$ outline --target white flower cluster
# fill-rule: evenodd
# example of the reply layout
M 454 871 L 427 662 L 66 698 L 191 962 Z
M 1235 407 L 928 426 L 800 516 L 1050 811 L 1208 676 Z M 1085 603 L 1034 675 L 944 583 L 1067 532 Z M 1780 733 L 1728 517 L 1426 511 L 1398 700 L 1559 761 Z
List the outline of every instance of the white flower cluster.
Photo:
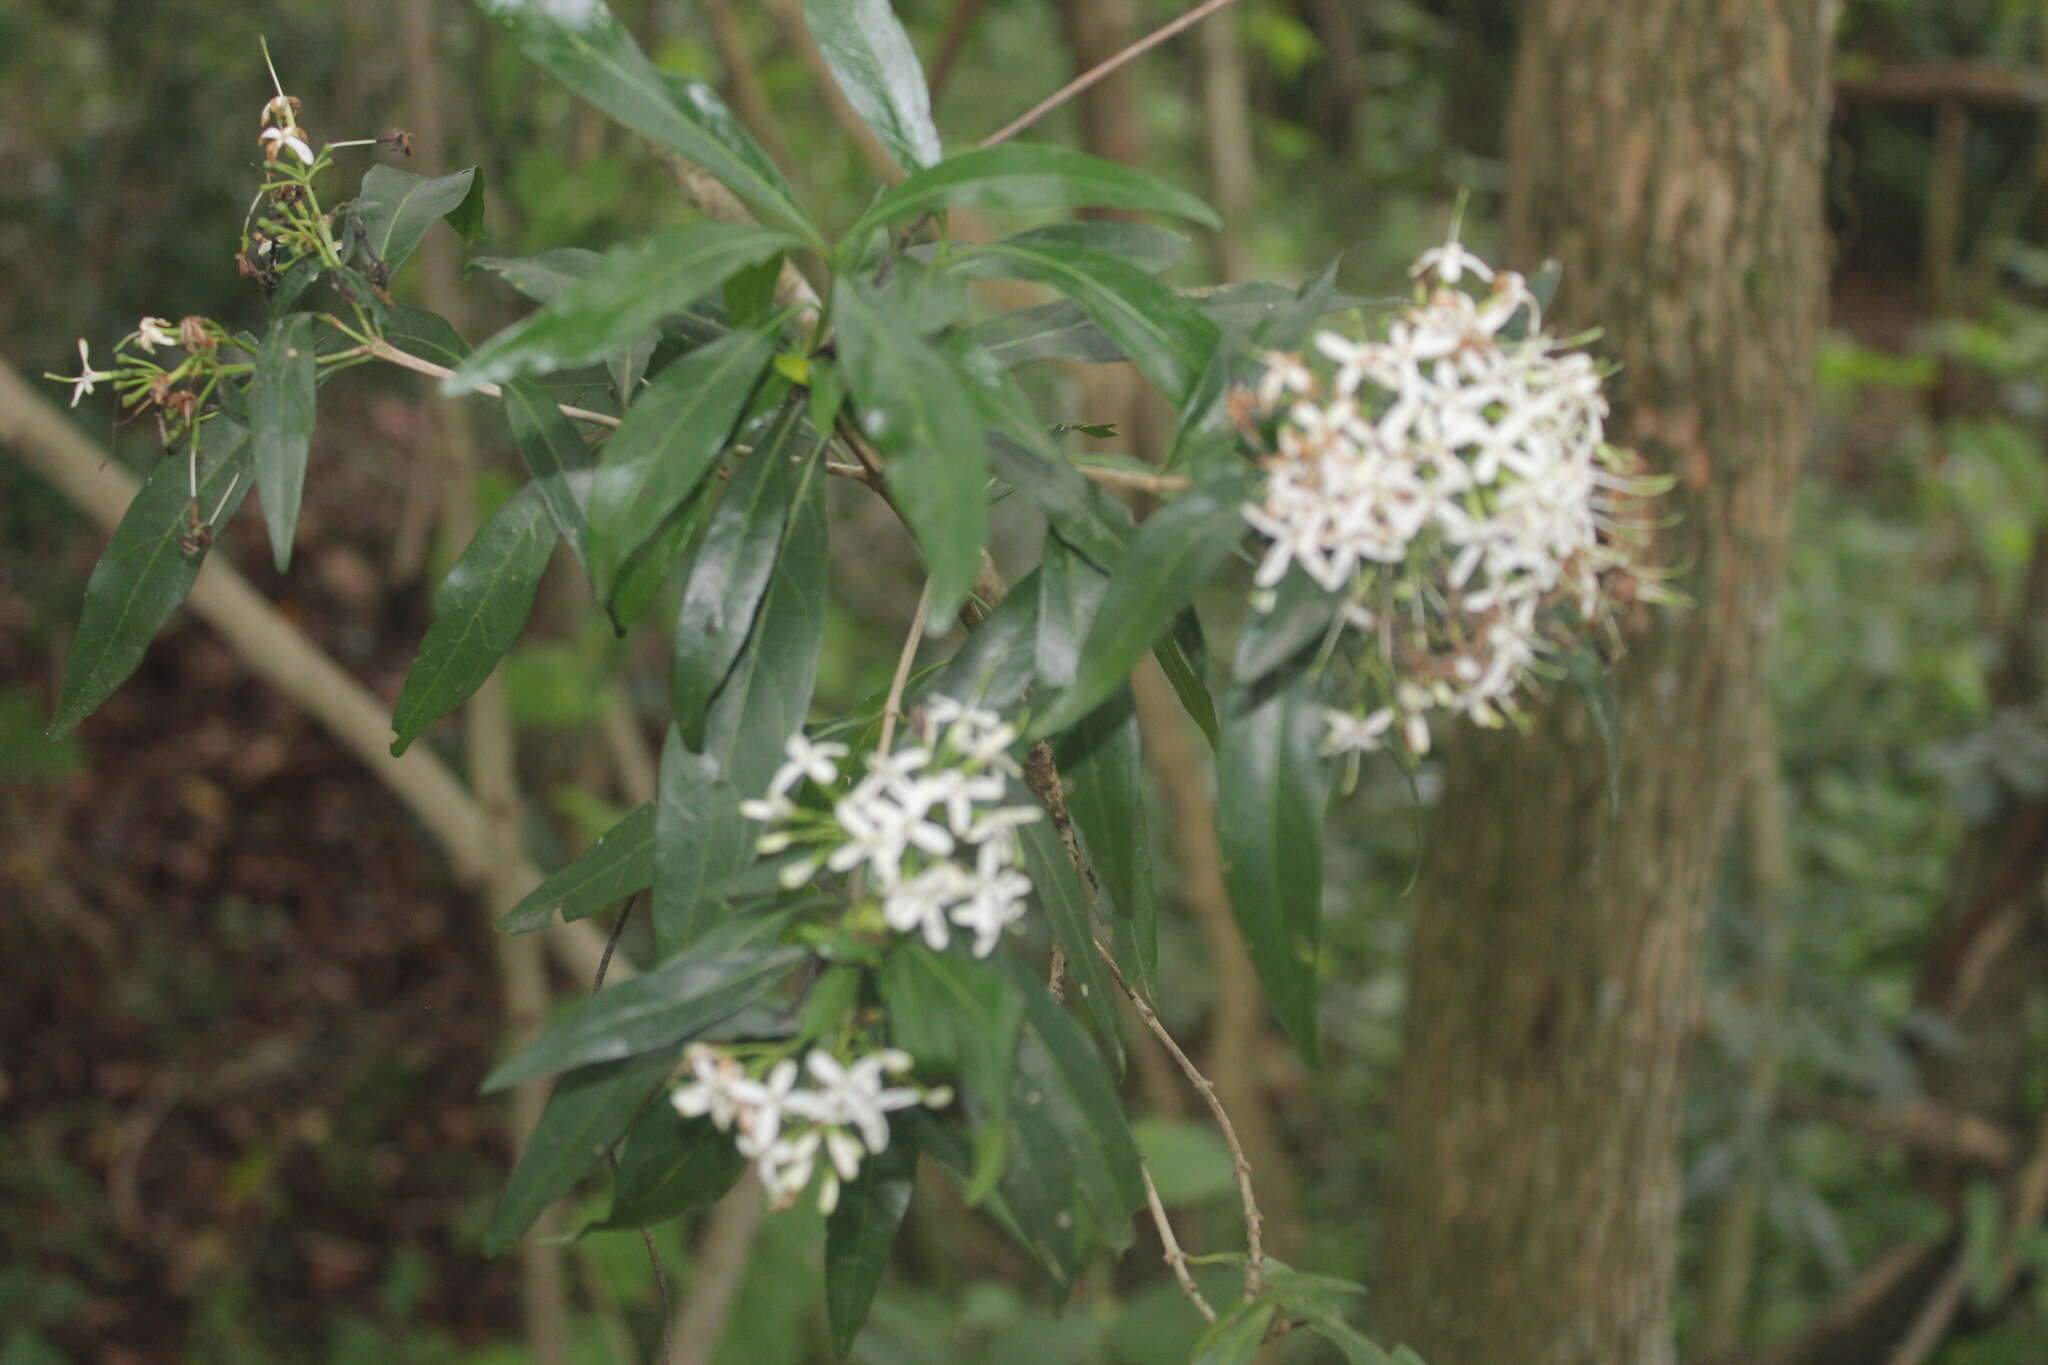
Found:
M 692 1080 L 670 1092 L 671 1105 L 686 1118 L 708 1116 L 721 1131 L 736 1130 L 735 1147 L 754 1164 L 776 1208 L 788 1208 L 812 1182 L 821 1150 L 826 1158 L 819 1194 L 819 1210 L 829 1215 L 836 1205 L 842 1183 L 854 1180 L 865 1157 L 885 1151 L 889 1141 L 888 1113 L 918 1105 L 942 1107 L 952 1102 L 949 1088 L 888 1085 L 884 1076 L 901 1077 L 913 1065 L 909 1054 L 886 1048 L 844 1063 L 824 1050 L 810 1050 L 801 1065 L 814 1084 L 799 1086 L 799 1063 L 791 1057 L 778 1061 L 759 1079 L 749 1077 L 741 1061 L 728 1049 L 695 1043 L 685 1052 Z
M 1344 596 L 1344 623 L 1373 644 L 1388 675 L 1378 707 L 1328 711 L 1327 753 L 1374 751 L 1397 729 L 1414 753 L 1429 747 L 1428 711 L 1444 710 L 1493 726 L 1515 710 L 1515 695 L 1560 628 L 1560 607 L 1574 607 L 1579 630 L 1608 616 L 1613 576 L 1629 560 L 1617 535 L 1616 496 L 1650 490 L 1603 441 L 1607 404 L 1593 359 L 1541 335 L 1539 304 L 1520 275 L 1495 271 L 1453 239 L 1421 256 L 1411 273 L 1424 281 L 1422 300 L 1391 321 L 1385 341 L 1360 342 L 1326 331 L 1314 341 L 1337 368 L 1325 386 L 1296 355 L 1271 354 L 1252 407 L 1260 418 L 1276 417 L 1261 502 L 1245 507 L 1245 518 L 1272 543 L 1256 573 L 1258 608 L 1270 610 L 1275 587 L 1295 564 L 1328 593 Z M 1491 288 L 1481 297 L 1457 286 L 1468 273 Z
M 783 871 L 785 885 L 801 885 L 824 867 L 841 874 L 863 868 L 882 899 L 883 918 L 897 932 L 918 932 L 935 951 L 947 947 L 953 927 L 971 931 L 975 957 L 991 953 L 1005 930 L 1022 917 L 1033 884 L 1021 869 L 1016 828 L 1042 817 L 1037 806 L 1002 804 L 1019 769 L 1007 751 L 1017 732 L 994 713 L 939 696 L 927 702 L 917 715 L 918 745 L 889 754 L 868 754 L 866 775 L 835 803 L 829 816 L 799 807 L 791 797 L 806 780 L 824 787 L 835 783 L 848 746 L 792 736 L 786 746 L 788 761 L 773 775 L 766 798 L 741 803 L 742 814 L 771 826 L 756 844 L 759 852 L 773 855 L 801 845 L 814 852 Z

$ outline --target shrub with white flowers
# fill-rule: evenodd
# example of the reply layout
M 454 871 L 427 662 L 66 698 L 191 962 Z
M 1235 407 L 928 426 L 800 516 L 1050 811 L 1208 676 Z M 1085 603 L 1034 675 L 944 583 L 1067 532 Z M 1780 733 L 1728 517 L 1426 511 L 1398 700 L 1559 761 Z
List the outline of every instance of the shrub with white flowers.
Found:
M 1353 650 L 1355 704 L 1326 711 L 1326 753 L 1376 751 L 1396 732 L 1416 755 L 1429 749 L 1429 712 L 1444 710 L 1492 727 L 1517 714 L 1517 696 L 1546 659 L 1607 620 L 1647 586 L 1639 562 L 1641 529 L 1626 506 L 1661 487 L 1640 474 L 1633 456 L 1604 442 L 1607 402 L 1596 362 L 1541 333 L 1540 305 L 1521 274 L 1493 269 L 1454 237 L 1417 260 L 1418 300 L 1391 321 L 1382 341 L 1360 341 L 1326 330 L 1313 339 L 1335 372 L 1322 379 L 1296 354 L 1270 353 L 1251 404 L 1242 405 L 1246 431 L 1266 448 L 1261 499 L 1244 507 L 1245 520 L 1270 541 L 1255 576 L 1255 609 L 1272 610 L 1277 586 L 1294 567 L 1342 604 L 1337 620 Z M 1487 289 L 1479 294 L 1461 286 L 1468 275 Z
M 476 530 L 433 597 L 434 617 L 392 714 L 398 752 L 476 692 L 519 638 L 550 564 L 584 575 L 595 611 L 621 634 L 673 621 L 669 714 L 625 717 L 665 731 L 656 797 L 548 877 L 500 922 L 508 933 L 616 910 L 649 917 L 648 951 L 615 937 L 639 972 L 563 1012 L 486 1080 L 488 1090 L 560 1077 L 484 1237 L 501 1251 L 586 1177 L 601 1180 L 606 1226 L 645 1228 L 723 1196 L 749 1165 L 778 1208 L 812 1191 L 829 1220 L 825 1261 L 832 1346 L 844 1358 L 874 1296 L 922 1156 L 956 1176 L 964 1206 L 990 1208 L 1053 1282 L 1071 1286 L 1146 1215 L 1225 1354 L 1297 1325 L 1357 1354 L 1341 1312 L 1268 1279 L 1250 1167 L 1211 1087 L 1151 1007 L 1162 986 L 1136 670 L 1153 665 L 1214 747 L 1214 832 L 1232 908 L 1275 1016 L 1306 1057 L 1317 1058 L 1322 823 L 1333 755 L 1428 747 L 1434 712 L 1501 724 L 1532 680 L 1656 584 L 1641 566 L 1639 502 L 1657 487 L 1603 440 L 1607 407 L 1596 363 L 1544 335 L 1532 289 L 1450 241 L 1417 261 L 1418 294 L 1375 341 L 1316 329 L 1355 307 L 1327 271 L 1293 291 L 1181 292 L 1156 276 L 1188 241 L 1150 224 L 1045 215 L 1086 206 L 1215 223 L 1198 199 L 1135 169 L 1001 133 L 947 155 L 908 40 L 885 3 L 803 5 L 838 82 L 902 170 L 834 234 L 708 86 L 655 68 L 601 0 L 479 0 L 522 52 L 584 98 L 703 172 L 691 192 L 718 212 L 606 251 L 473 259 L 534 304 L 524 317 L 474 345 L 446 320 L 395 299 L 392 277 L 442 219 L 469 241 L 486 228 L 476 168 L 425 177 L 387 162 L 338 187 L 338 149 L 375 146 L 410 158 L 409 136 L 317 143 L 273 71 L 262 92 L 255 191 L 224 264 L 255 286 L 245 321 L 143 316 L 99 369 L 81 340 L 71 403 L 109 385 L 125 418 L 151 416 L 164 449 L 89 582 L 54 729 L 82 721 L 134 670 L 253 486 L 280 570 L 293 546 L 321 385 L 341 370 L 382 361 L 500 407 L 529 478 Z M 1213 1306 L 1188 1271 L 1122 1105 L 1119 991 L 1215 1110 L 1245 1213 L 1242 1299 Z M 842 567 L 830 481 L 848 481 L 903 523 L 926 578 L 886 701 L 814 716 L 813 695 Z M 1013 368 L 1050 358 L 1129 361 L 1176 409 L 1152 470 L 1069 451 L 1067 432 L 1108 433 L 1101 414 L 1041 412 Z M 1249 537 L 1263 536 L 1253 606 L 1233 659 L 1211 651 L 1200 596 Z M 988 550 L 992 503 L 1044 523 L 1041 562 L 1006 584 Z M 967 280 L 1024 278 L 1063 296 L 1045 307 L 980 318 Z M 945 222 L 953 206 L 1027 215 L 1010 235 L 972 242 Z M 836 739 L 880 721 L 870 752 Z M 1164 496 L 1140 509 L 1121 499 L 1134 485 Z M 1034 905 L 1047 934 L 1013 933 Z M 911 685 L 921 654 L 940 680 Z

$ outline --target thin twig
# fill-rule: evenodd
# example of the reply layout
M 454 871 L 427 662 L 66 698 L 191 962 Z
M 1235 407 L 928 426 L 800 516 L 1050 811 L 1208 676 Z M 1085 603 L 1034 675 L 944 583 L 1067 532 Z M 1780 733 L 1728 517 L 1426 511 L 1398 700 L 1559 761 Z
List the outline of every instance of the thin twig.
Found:
M 930 98 L 935 106 L 947 83 L 979 10 L 980 0 L 958 0 L 931 67 L 928 83 Z
M 1192 481 L 1185 475 L 1150 473 L 1117 467 L 1077 463 L 1073 466 L 1084 476 L 1104 486 L 1128 488 L 1154 493 L 1182 491 L 1192 486 Z
M 985 148 L 1005 142 L 1028 128 L 1054 109 L 1149 50 L 1227 6 L 1236 0 L 1206 0 L 1200 4 L 1080 75 L 1001 129 L 985 138 L 980 145 Z
M 901 712 L 901 705 L 908 678 L 927 625 L 930 601 L 930 583 L 927 579 L 917 604 L 911 626 L 906 636 L 884 706 L 877 752 L 879 756 L 886 757 L 890 751 Z
M 364 353 L 424 375 L 445 379 L 455 374 L 453 370 L 404 351 L 378 337 L 362 348 Z M 566 417 L 612 428 L 619 427 L 621 419 L 615 416 L 565 404 L 557 404 L 559 409 Z M 492 397 L 502 397 L 502 390 L 497 384 L 483 383 L 476 386 L 478 391 Z
M 1205 1077 L 1164 1026 L 1148 1001 L 1130 985 L 1111 952 L 1098 941 L 1095 948 L 1115 981 L 1133 1005 L 1148 1028 L 1173 1057 L 1212 1113 L 1232 1158 L 1234 1178 L 1239 1190 L 1246 1223 L 1247 1247 L 1245 1290 L 1248 1297 L 1255 1297 L 1263 1290 L 1263 1221 L 1251 1181 L 1251 1170 L 1227 1111 L 1216 1096 L 1213 1084 Z
M 1144 1183 L 1148 1205 L 1163 1248 L 1163 1259 L 1172 1271 L 1182 1290 L 1205 1320 L 1214 1323 L 1218 1316 L 1195 1282 L 1188 1267 L 1188 1259 L 1172 1228 L 1148 1166 L 1141 1159 L 1140 1170 Z

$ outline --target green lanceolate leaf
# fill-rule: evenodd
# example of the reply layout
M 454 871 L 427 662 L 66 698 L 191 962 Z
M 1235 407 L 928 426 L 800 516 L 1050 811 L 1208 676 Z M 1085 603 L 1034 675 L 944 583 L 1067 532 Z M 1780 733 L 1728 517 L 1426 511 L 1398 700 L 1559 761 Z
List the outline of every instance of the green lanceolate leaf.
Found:
M 478 0 L 483 10 L 505 29 L 526 57 L 597 107 L 660 146 L 702 166 L 766 218 L 802 234 L 811 244 L 818 244 L 817 233 L 796 203 L 785 179 L 755 141 L 742 131 L 713 91 L 696 81 L 671 83 L 655 67 L 600 0 Z
M 536 484 L 528 484 L 485 522 L 434 594 L 435 621 L 425 634 L 394 711 L 392 752 L 399 755 L 426 729 L 475 692 L 517 640 L 531 612 L 538 587 L 558 538 Z
M 1312 680 L 1303 670 L 1270 678 L 1260 690 L 1236 695 L 1217 750 L 1217 826 L 1232 906 L 1258 975 L 1283 1026 L 1311 1066 L 1317 1065 L 1316 980 L 1321 906 L 1321 835 L 1326 789 L 1318 748 L 1323 723 Z
M 1233 1307 L 1207 1329 L 1197 1341 L 1193 1350 L 1191 1365 L 1252 1365 L 1259 1353 L 1277 1308 L 1271 1301 L 1246 1300 Z
M 1212 228 L 1221 225 L 1212 211 L 1196 197 L 1117 163 L 1057 146 L 1010 142 L 960 153 L 918 172 L 879 197 L 846 236 L 853 243 L 878 226 L 947 206 L 962 205 L 994 210 L 1025 211 L 1092 206 L 1152 211 L 1190 219 Z
M 718 1201 L 735 1185 L 748 1164 L 735 1147 L 733 1133 L 719 1131 L 708 1119 L 683 1120 L 668 1103 L 658 1100 L 632 1124 L 621 1150 L 610 1211 L 601 1226 L 608 1228 L 644 1228 Z
M 1036 568 L 1014 586 L 1008 596 L 974 628 L 957 654 L 932 677 L 920 695 L 953 697 L 1000 711 L 1020 700 L 1035 677 L 1034 653 L 1039 605 Z
M 246 431 L 228 418 L 217 418 L 203 426 L 198 494 L 190 495 L 188 458 L 182 451 L 159 462 L 143 482 L 88 580 L 78 628 L 67 660 L 63 684 L 50 729 L 52 737 L 62 736 L 99 707 L 138 667 L 150 642 L 187 596 L 208 548 L 191 539 L 190 507 L 197 505 L 199 518 L 212 517 L 216 534 L 232 519 L 250 485 L 250 449 Z
M 525 297 L 543 304 L 551 303 L 570 287 L 591 273 L 604 261 L 604 254 L 585 248 L 560 246 L 525 258 L 482 256 L 470 258 L 469 267 L 489 270 Z
M 1195 305 L 1141 269 L 1115 257 L 1080 247 L 1057 243 L 1023 244 L 1013 240 L 975 248 L 976 258 L 1002 263 L 1010 272 L 1054 288 L 1080 308 L 1177 407 L 1193 391 L 1216 349 L 1220 330 Z
M 890 491 L 921 547 L 929 576 L 930 619 L 950 621 L 976 576 L 986 535 L 986 452 L 972 394 L 939 353 L 882 307 L 868 288 L 841 276 L 833 296 L 840 358 L 859 406 L 864 432 L 886 458 L 885 472 Z
M 315 317 L 297 312 L 272 323 L 258 351 L 249 391 L 250 429 L 254 474 L 277 569 L 283 573 L 288 567 L 300 507 L 316 409 Z
M 1011 1107 L 1011 1119 L 1021 1125 L 1032 1114 L 1048 1122 L 1070 1154 L 1076 1190 L 1096 1236 L 1109 1248 L 1120 1249 L 1131 1241 L 1130 1216 L 1145 1200 L 1138 1151 L 1109 1070 L 1076 1021 L 1048 997 L 1039 982 L 1019 982 L 1025 1005 L 1025 1023 L 1019 1046 Z M 1004 967 L 1014 975 L 1023 972 L 1020 964 L 1008 960 Z
M 1076 676 L 1083 643 L 1109 584 L 1105 574 L 1084 561 L 1077 552 L 1054 540 L 1045 546 L 1037 579 L 1040 603 L 1035 648 L 1035 672 L 1040 682 L 1055 690 L 1072 684 Z
M 782 757 L 786 739 L 802 727 L 815 683 L 826 605 L 826 534 L 822 482 L 813 466 L 790 522 L 776 571 L 746 644 L 709 709 L 702 752 L 691 748 L 672 725 L 662 758 L 660 795 L 657 804 L 657 842 L 654 920 L 658 957 L 688 946 L 708 926 L 711 900 L 721 885 L 752 858 L 752 826 L 737 812 L 740 799 L 761 795 Z
M 577 1070 L 558 1083 L 519 1156 L 482 1241 L 487 1254 L 496 1254 L 511 1246 L 542 1212 L 594 1169 L 606 1150 L 625 1132 L 635 1113 L 667 1075 L 673 1058 L 661 1053 L 653 1053 Z
M 844 1359 L 869 1312 L 912 1195 L 917 1154 L 906 1141 L 898 1141 L 864 1161 L 859 1176 L 841 1191 L 838 1202 L 827 1221 L 825 1256 L 826 1301 L 832 1348 L 836 1356 Z
M 676 958 L 643 975 L 611 986 L 557 1018 L 534 1042 L 489 1074 L 482 1089 L 488 1093 L 552 1073 L 635 1056 L 684 1042 L 734 1015 L 761 996 L 805 956 L 800 948 L 756 948 Z
M 1076 679 L 1033 725 L 1033 735 L 1045 736 L 1066 728 L 1100 704 L 1127 676 L 1144 651 L 1153 646 L 1194 592 L 1208 580 L 1244 535 L 1240 484 L 1226 482 L 1187 491 L 1152 516 L 1137 534 L 1111 574 L 1109 586 L 1084 645 Z
M 1068 808 L 1113 912 L 1120 959 L 1134 965 L 1140 986 L 1151 990 L 1156 977 L 1157 897 L 1152 872 L 1151 847 L 1145 802 L 1138 720 L 1133 695 L 1124 687 L 1065 733 L 1056 747 L 1057 764 L 1067 787 Z
M 705 222 L 663 230 L 638 243 L 613 249 L 586 275 L 561 290 L 549 304 L 484 342 L 444 385 L 445 391 L 459 394 L 513 378 L 537 376 L 600 361 L 657 326 L 666 315 L 677 312 L 719 288 L 735 271 L 799 243 L 786 232 L 750 225 Z
M 523 381 L 506 384 L 502 393 L 503 408 L 514 438 L 550 519 L 583 565 L 588 566 L 587 497 L 591 464 L 591 450 L 557 405 L 539 386 Z
M 1004 243 L 1029 247 L 1078 248 L 1114 257 L 1154 275 L 1167 269 L 1183 258 L 1191 242 L 1186 236 L 1152 224 L 1109 219 L 1056 223 L 1034 228 L 1003 239 Z M 963 257 L 962 265 L 972 270 L 972 257 Z
M 353 208 L 364 231 L 364 239 L 374 259 L 394 272 L 411 256 L 433 223 L 444 216 L 465 239 L 472 237 L 482 212 L 482 181 L 476 167 L 430 179 L 382 164 L 370 167 Z
M 681 504 L 696 491 L 727 442 L 771 353 L 770 339 L 761 331 L 744 331 L 688 355 L 668 367 L 629 410 L 618 429 L 606 440 L 592 484 L 589 509 L 593 583 L 601 600 L 609 601 L 619 568 L 664 525 Z
M 1199 653 L 1180 637 L 1184 632 L 1200 642 L 1199 622 L 1192 610 L 1185 610 L 1176 617 L 1174 631 L 1160 639 L 1154 647 L 1154 655 L 1184 709 L 1196 723 L 1213 749 L 1217 742 L 1219 725 L 1214 702 L 1205 681 Z
M 495 924 L 499 932 L 523 933 L 549 925 L 558 911 L 564 922 L 589 917 L 646 889 L 653 884 L 655 813 L 652 803 L 635 808 L 576 858 L 548 876 Z
M 675 634 L 671 689 L 673 717 L 688 744 L 702 749 L 707 708 L 742 651 L 780 555 L 791 507 L 799 489 L 801 470 L 790 457 L 802 405 L 788 402 L 751 453 L 735 460 L 732 478 L 717 504 L 693 561 L 680 606 Z
M 1017 1042 L 1023 1019 L 1024 1001 L 1015 980 L 992 964 L 953 952 L 936 952 L 917 942 L 899 946 L 884 957 L 877 984 L 888 1021 L 892 1043 L 917 1058 L 921 1073 L 956 1081 L 991 1120 L 1000 1122 L 1006 1110 Z
M 1048 820 L 1024 826 L 1019 834 L 1025 868 L 1053 931 L 1053 938 L 1067 956 L 1068 996 L 1086 1016 L 1120 1073 L 1124 1062 L 1120 1030 L 1108 976 L 1097 954 L 1092 900 L 1059 835 Z
M 907 171 L 931 165 L 942 157 L 939 135 L 933 123 L 925 78 L 909 39 L 886 0 L 804 0 L 804 14 L 811 33 L 827 60 L 838 84 L 864 122 L 875 132 L 894 160 Z
M 447 320 L 427 310 L 397 305 L 388 312 L 383 339 L 402 350 L 451 368 L 460 364 L 469 354 L 469 346 Z

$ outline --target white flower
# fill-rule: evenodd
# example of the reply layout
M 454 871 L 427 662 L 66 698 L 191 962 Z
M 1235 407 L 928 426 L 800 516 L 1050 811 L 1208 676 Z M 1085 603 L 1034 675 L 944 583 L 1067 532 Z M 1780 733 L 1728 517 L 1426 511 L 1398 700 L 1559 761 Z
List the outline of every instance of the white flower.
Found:
M 822 1135 L 816 1128 L 797 1136 L 772 1143 L 758 1154 L 758 1173 L 775 1209 L 787 1209 L 811 1181 Z M 826 1212 L 836 1205 L 837 1185 L 828 1172 L 829 1189 L 821 1191 L 821 1208 Z
M 835 761 L 849 755 L 848 746 L 835 742 L 811 743 L 802 733 L 791 735 L 785 746 L 787 761 L 773 775 L 768 789 L 771 796 L 785 796 L 805 777 L 821 786 L 835 782 L 839 773 Z
M 973 881 L 973 891 L 967 902 L 950 909 L 949 917 L 954 924 L 974 932 L 973 956 L 987 957 L 998 944 L 1003 933 L 1025 915 L 1025 899 L 1033 889 L 1030 879 L 1019 871 L 982 867 Z
M 1375 752 L 1384 746 L 1384 735 L 1391 727 L 1394 717 L 1392 709 L 1383 707 L 1364 717 L 1333 709 L 1326 710 L 1324 716 L 1327 731 L 1321 751 L 1329 756 L 1351 753 Z
M 891 929 L 902 933 L 921 932 L 927 944 L 935 951 L 945 948 L 949 940 L 947 911 L 973 892 L 973 879 L 963 868 L 950 861 L 940 861 L 913 877 L 888 888 L 883 903 L 884 919 Z
M 1037 822 L 1044 817 L 1044 812 L 1036 806 L 1010 806 L 992 809 L 981 813 L 965 837 L 968 843 L 980 847 L 985 857 L 992 849 L 1006 859 L 1015 859 L 1017 852 L 1017 842 L 1014 831 L 1023 826 Z
M 153 354 L 157 346 L 171 347 L 178 344 L 177 335 L 171 331 L 168 319 L 146 316 L 139 320 L 135 334 L 136 344 L 146 353 Z
M 47 376 L 73 385 L 72 394 L 69 406 L 75 408 L 82 397 L 93 393 L 96 381 L 114 378 L 113 372 L 96 371 L 91 367 L 87 341 L 81 337 L 78 342 L 81 370 L 78 376 Z
M 1455 229 L 1444 245 L 1424 251 L 1411 268 L 1410 275 L 1417 278 L 1432 273 L 1444 284 L 1457 284 L 1467 268 L 1480 279 L 1491 282 L 1494 278 L 1494 272 L 1484 261 L 1464 248 L 1458 240 Z
M 276 161 L 284 150 L 289 149 L 306 165 L 313 164 L 315 157 L 300 128 L 288 123 L 281 126 L 265 127 L 259 136 L 259 141 L 264 148 L 266 160 Z
M 728 1129 L 740 1112 L 740 1105 L 733 1093 L 733 1083 L 743 1078 L 738 1063 L 717 1049 L 701 1044 L 693 1044 L 685 1054 L 696 1080 L 693 1084 L 677 1088 L 670 1096 L 671 1105 L 684 1117 L 709 1116 L 720 1130 Z
M 922 1104 L 925 1092 L 915 1088 L 884 1086 L 883 1074 L 902 1075 L 912 1066 L 912 1059 L 900 1050 L 883 1049 L 844 1065 L 823 1050 L 812 1050 L 805 1064 L 817 1086 L 816 1094 L 821 1122 L 856 1127 L 869 1154 L 886 1150 L 890 1135 L 886 1113 Z
M 761 1156 L 774 1145 L 782 1128 L 784 1116 L 813 1117 L 811 1096 L 794 1088 L 798 1072 L 797 1062 L 787 1059 L 776 1064 L 763 1080 L 737 1079 L 730 1082 L 726 1090 L 737 1108 L 737 1122 L 742 1134 L 735 1144 L 742 1154 L 751 1157 Z
M 778 791 L 765 798 L 742 800 L 738 808 L 741 815 L 749 820 L 759 822 L 771 822 L 788 818 L 796 812 L 795 804 Z

